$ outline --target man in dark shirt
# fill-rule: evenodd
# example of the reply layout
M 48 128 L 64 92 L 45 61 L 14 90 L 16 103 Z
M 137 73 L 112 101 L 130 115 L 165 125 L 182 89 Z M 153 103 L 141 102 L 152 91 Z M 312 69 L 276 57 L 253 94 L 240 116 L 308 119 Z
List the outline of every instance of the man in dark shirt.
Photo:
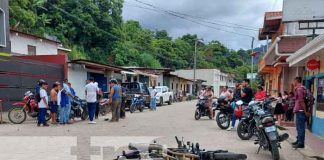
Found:
M 244 103 L 248 103 L 252 101 L 253 95 L 252 89 L 251 89 L 249 85 L 250 85 L 250 80 L 248 79 L 244 79 L 242 83 L 241 90 L 241 99 Z
M 235 85 L 235 89 L 233 94 L 233 98 L 236 102 L 237 101 L 241 100 L 241 92 L 240 83 L 236 83 Z

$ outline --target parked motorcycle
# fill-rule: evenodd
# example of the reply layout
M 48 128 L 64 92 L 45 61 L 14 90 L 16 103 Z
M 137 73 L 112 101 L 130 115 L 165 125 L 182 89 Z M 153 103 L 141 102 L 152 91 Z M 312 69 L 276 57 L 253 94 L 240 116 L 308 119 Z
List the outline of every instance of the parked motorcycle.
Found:
M 233 110 L 229 103 L 225 98 L 226 97 L 219 97 L 217 101 L 217 103 L 216 110 L 220 110 L 219 111 L 216 115 L 216 120 L 218 127 L 224 130 L 230 127 L 230 123 L 232 118 L 233 112 Z
M 70 118 L 72 119 L 77 118 L 81 118 L 82 120 L 86 120 L 88 118 L 88 114 L 87 103 L 85 100 L 81 100 L 79 97 L 75 96 L 75 98 L 74 96 L 71 103 L 71 107 Z
M 109 100 L 110 99 L 104 98 L 100 100 L 99 103 L 99 109 L 100 107 L 99 112 L 101 116 L 103 116 L 107 115 L 109 112 L 111 108 L 108 106 L 110 106 L 109 104 Z
M 138 111 L 143 112 L 144 108 L 144 101 L 143 97 L 139 94 L 135 94 L 131 104 L 130 107 L 130 113 L 134 113 L 136 110 L 140 110 Z
M 275 121 L 276 121 L 272 114 L 266 112 L 256 103 L 252 101 L 249 105 L 252 106 L 253 111 L 255 115 L 254 114 L 254 119 L 256 123 L 256 135 L 258 139 L 255 142 L 255 144 L 259 144 L 259 147 L 257 153 L 259 153 L 261 149 L 268 150 L 271 152 L 273 160 L 278 160 L 280 159 L 279 148 L 281 148 L 280 142 L 284 141 L 284 140 L 288 139 L 289 135 L 286 133 L 282 135 L 279 135 L 277 130 L 277 126 L 275 125 Z
M 20 124 L 24 122 L 26 120 L 27 116 L 27 115 L 33 118 L 37 118 L 38 116 L 39 111 L 38 104 L 35 99 L 34 96 L 34 95 L 31 91 L 27 91 L 24 95 L 24 97 L 22 101 L 14 103 L 12 108 L 8 111 L 8 117 L 9 121 L 15 124 Z M 46 120 L 47 121 L 51 119 L 50 112 L 48 109 L 47 112 L 45 116 Z
M 208 98 L 206 97 L 199 97 L 198 101 L 196 105 L 195 115 L 194 115 L 196 120 L 198 120 L 202 117 L 204 116 L 208 116 L 210 120 L 211 118 L 212 120 L 213 113 L 210 113 L 210 111 L 207 105 L 206 105 Z
M 181 141 L 175 136 L 178 147 L 176 148 L 162 148 L 164 146 L 156 143 L 148 144 L 134 144 L 130 143 L 127 151 L 123 151 L 123 154 L 119 156 L 115 160 L 139 159 L 162 160 L 167 159 L 180 159 L 203 160 L 243 160 L 247 159 L 247 155 L 229 152 L 226 150 L 220 150 L 206 151 L 205 149 L 201 149 L 199 143 L 185 142 L 183 140 Z

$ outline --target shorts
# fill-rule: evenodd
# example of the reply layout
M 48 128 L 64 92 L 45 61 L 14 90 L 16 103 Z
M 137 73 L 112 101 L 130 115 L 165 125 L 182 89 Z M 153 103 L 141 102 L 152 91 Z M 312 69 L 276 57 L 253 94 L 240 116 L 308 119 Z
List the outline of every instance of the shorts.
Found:
M 49 105 L 51 113 L 57 113 L 58 111 L 58 107 L 57 102 L 50 102 Z

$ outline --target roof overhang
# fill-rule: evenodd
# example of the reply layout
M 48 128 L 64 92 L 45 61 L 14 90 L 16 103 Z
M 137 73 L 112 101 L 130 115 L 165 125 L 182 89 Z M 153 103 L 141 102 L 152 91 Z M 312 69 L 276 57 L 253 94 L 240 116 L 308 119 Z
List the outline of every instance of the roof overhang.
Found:
M 297 51 L 296 52 L 296 53 L 288 58 L 287 57 L 287 62 L 289 62 L 289 66 L 305 66 L 306 61 L 311 58 L 324 58 L 324 34 L 322 34 L 320 35 L 311 41 L 303 47 Z
M 130 70 L 119 67 L 105 64 L 89 60 L 79 59 L 77 60 L 73 60 L 68 63 L 80 64 L 84 65 L 87 69 L 88 68 L 92 70 L 105 71 L 112 71 L 117 72 L 126 71 L 133 72 Z
M 272 38 L 272 35 L 276 33 L 280 30 L 280 27 L 282 23 L 282 11 L 277 11 L 279 12 L 266 12 L 264 16 L 264 18 L 263 29 L 262 27 L 259 31 L 259 40 L 265 40 L 268 34 L 269 37 L 267 38 Z

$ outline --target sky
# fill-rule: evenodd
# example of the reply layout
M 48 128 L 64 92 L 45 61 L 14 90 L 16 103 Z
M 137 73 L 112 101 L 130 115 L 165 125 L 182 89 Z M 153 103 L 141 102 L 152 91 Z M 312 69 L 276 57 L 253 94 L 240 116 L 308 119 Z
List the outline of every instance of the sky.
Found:
M 244 49 L 251 49 L 251 36 L 257 37 L 258 33 L 257 29 L 262 28 L 264 17 L 264 13 L 268 11 L 282 11 L 282 0 L 124 0 L 123 14 L 122 15 L 124 20 L 138 20 L 143 27 L 154 31 L 157 30 L 166 30 L 172 38 L 176 38 L 188 33 L 192 34 L 196 34 L 206 42 L 213 40 L 217 40 L 224 44 L 226 47 L 237 50 L 241 48 Z M 256 40 L 254 46 L 258 47 L 266 42 Z M 176 12 L 176 16 L 164 12 L 165 10 Z M 230 32 L 234 32 L 239 34 L 228 33 Z M 191 19 L 190 17 L 194 17 L 196 19 Z

